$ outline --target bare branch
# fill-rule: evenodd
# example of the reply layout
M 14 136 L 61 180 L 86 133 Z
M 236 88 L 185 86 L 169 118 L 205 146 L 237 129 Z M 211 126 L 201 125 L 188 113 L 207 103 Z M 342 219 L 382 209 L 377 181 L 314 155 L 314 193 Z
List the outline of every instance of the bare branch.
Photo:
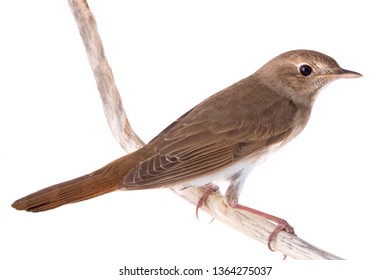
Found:
M 122 101 L 118 90 L 115 84 L 113 74 L 105 56 L 103 45 L 97 30 L 96 22 L 93 15 L 90 11 L 89 7 L 86 1 L 73 0 L 69 0 L 69 5 L 74 16 L 84 45 L 86 49 L 87 54 L 97 85 L 103 105 L 107 121 L 112 132 L 117 141 L 126 152 L 131 152 L 140 148 L 144 145 L 143 141 L 136 135 L 130 125 L 122 105 Z
M 93 15 L 89 9 L 87 2 L 83 0 L 68 0 L 69 4 L 78 26 L 96 81 L 103 105 L 106 117 L 112 132 L 118 142 L 126 152 L 131 152 L 144 146 L 143 142 L 136 134 L 131 127 L 126 116 L 118 90 L 115 84 L 113 75 L 104 53 L 103 45 L 99 36 L 95 20 Z M 218 192 L 211 193 L 202 209 L 215 218 L 249 236 L 267 245 L 269 234 L 275 229 L 275 225 L 267 220 L 252 214 L 227 207 L 223 200 L 223 196 Z M 313 246 L 294 235 L 289 234 L 285 232 L 280 232 L 272 243 L 272 248 L 281 252 L 286 255 L 296 259 L 340 259 L 340 258 Z M 190 202 L 196 205 L 203 194 L 205 188 L 187 188 L 183 190 L 172 190 L 178 195 Z

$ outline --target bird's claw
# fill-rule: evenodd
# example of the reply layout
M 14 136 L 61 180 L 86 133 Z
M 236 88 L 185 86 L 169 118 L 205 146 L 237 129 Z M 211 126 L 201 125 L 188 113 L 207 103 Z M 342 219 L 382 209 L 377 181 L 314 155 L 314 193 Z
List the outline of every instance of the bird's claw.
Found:
M 290 226 L 286 220 L 280 219 L 277 224 L 277 225 L 268 238 L 268 246 L 269 250 L 274 251 L 275 251 L 271 246 L 272 241 L 274 240 L 281 231 L 286 231 L 286 232 L 291 234 L 295 234 L 294 229 L 292 226 Z
M 210 183 L 210 184 L 205 185 L 205 191 L 199 200 L 196 207 L 196 218 L 199 219 L 198 214 L 198 210 L 203 206 L 209 195 L 213 192 L 217 191 L 219 189 L 218 186 L 215 185 Z

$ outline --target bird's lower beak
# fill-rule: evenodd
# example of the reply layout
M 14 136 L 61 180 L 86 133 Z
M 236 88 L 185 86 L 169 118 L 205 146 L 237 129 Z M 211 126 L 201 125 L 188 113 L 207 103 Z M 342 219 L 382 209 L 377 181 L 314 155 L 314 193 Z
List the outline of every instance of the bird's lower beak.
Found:
M 336 74 L 335 77 L 338 78 L 355 78 L 362 77 L 362 75 L 360 73 L 344 69 L 340 69 L 342 70 L 341 72 Z

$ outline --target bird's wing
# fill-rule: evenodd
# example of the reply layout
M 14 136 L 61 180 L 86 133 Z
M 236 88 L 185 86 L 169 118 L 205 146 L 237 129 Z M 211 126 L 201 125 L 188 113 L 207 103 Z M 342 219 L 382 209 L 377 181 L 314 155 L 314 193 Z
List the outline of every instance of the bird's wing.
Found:
M 268 95 L 258 102 L 253 102 L 249 94 L 256 94 L 249 90 L 247 100 L 238 100 L 231 94 L 218 94 L 212 97 L 218 101 L 218 106 L 201 106 L 202 103 L 184 115 L 154 138 L 148 145 L 154 145 L 155 154 L 141 162 L 126 175 L 123 182 L 125 189 L 148 188 L 169 185 L 174 183 L 183 182 L 220 170 L 254 153 L 267 149 L 271 145 L 283 141 L 291 132 L 296 109 L 294 104 L 285 98 L 272 98 Z M 207 100 L 203 103 L 211 101 Z

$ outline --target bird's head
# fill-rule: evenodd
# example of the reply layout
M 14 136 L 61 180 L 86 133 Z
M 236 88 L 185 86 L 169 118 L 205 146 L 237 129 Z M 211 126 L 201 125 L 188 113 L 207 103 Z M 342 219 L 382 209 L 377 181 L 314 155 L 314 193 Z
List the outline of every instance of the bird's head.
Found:
M 338 79 L 345 78 L 354 78 L 361 77 L 361 74 L 341 68 L 337 62 L 332 58 L 319 52 L 308 50 L 294 50 L 282 54 L 276 57 L 263 66 L 256 74 L 266 86 L 276 91 L 276 93 L 292 99 L 294 102 L 310 106 L 312 105 L 319 91 L 331 82 Z

